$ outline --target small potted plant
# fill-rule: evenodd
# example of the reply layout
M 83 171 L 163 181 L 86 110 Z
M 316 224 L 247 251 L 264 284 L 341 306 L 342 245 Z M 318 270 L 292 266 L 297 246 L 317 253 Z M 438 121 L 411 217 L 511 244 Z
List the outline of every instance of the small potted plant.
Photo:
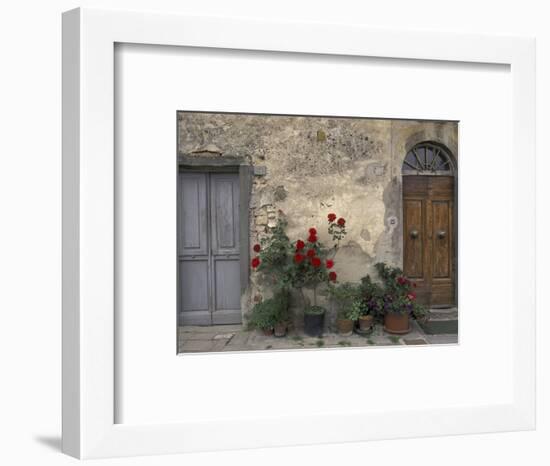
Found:
M 318 337 L 322 336 L 324 327 L 324 321 L 325 309 L 318 305 L 312 305 L 304 308 L 304 332 L 309 336 L 313 336 Z
M 280 338 L 285 337 L 287 332 L 288 326 L 288 321 L 284 321 L 280 322 L 277 322 L 274 326 L 274 334 L 275 336 Z
M 338 334 L 342 336 L 350 336 L 353 332 L 354 327 L 355 323 L 355 320 L 351 319 L 348 312 L 343 312 L 341 315 L 339 314 L 336 324 L 337 326 Z
M 276 300 L 273 297 L 262 301 L 254 305 L 247 318 L 247 327 L 249 330 L 256 329 L 260 331 L 267 336 L 273 335 L 274 329 L 277 322 L 277 315 L 278 313 Z
M 390 267 L 383 263 L 377 263 L 375 266 L 384 283 L 383 311 L 384 321 L 384 330 L 389 333 L 398 334 L 405 334 L 410 332 L 410 318 L 420 318 L 426 313 L 426 309 L 416 302 L 415 284 L 405 277 L 400 269 L 396 267 Z
M 351 335 L 354 329 L 356 321 L 360 318 L 362 311 L 362 302 L 359 300 L 354 300 L 345 310 L 341 312 L 337 322 L 338 333 L 342 336 L 347 336 Z
M 356 322 L 361 314 L 361 289 L 359 285 L 355 283 L 346 282 L 339 284 L 329 284 L 328 293 L 334 306 L 337 310 L 336 319 L 336 327 L 339 334 L 343 336 L 349 336 L 353 331 Z
M 380 314 L 384 304 L 383 297 L 384 296 L 383 289 L 380 285 L 372 281 L 371 277 L 368 275 L 361 279 L 360 292 L 362 303 L 361 314 L 358 320 L 359 330 L 362 333 L 369 332 L 372 328 L 376 319 Z
M 374 323 L 374 317 L 373 315 L 368 313 L 368 309 L 363 308 L 362 311 L 363 312 L 358 318 L 358 322 L 359 330 L 364 333 L 369 331 L 371 330 Z

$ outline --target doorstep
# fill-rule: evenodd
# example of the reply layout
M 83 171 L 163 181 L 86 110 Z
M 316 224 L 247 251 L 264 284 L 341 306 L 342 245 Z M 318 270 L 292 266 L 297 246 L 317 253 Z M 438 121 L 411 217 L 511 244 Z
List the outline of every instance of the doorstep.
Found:
M 456 307 L 445 309 L 430 309 L 428 320 L 420 324 L 420 325 L 425 333 L 429 335 L 437 335 L 444 334 L 449 335 L 454 334 L 458 334 L 458 311 Z

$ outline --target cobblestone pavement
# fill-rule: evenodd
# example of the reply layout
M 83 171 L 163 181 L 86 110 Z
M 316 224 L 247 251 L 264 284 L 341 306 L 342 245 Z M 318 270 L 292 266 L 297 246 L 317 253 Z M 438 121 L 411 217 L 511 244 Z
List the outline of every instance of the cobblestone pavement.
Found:
M 373 347 L 402 345 L 456 344 L 458 339 L 456 334 L 442 334 L 432 335 L 426 334 L 413 320 L 412 325 L 412 331 L 406 335 L 399 336 L 386 333 L 381 326 L 376 326 L 371 334 L 367 336 L 355 334 L 345 336 L 329 333 L 320 338 L 307 336 L 303 334 L 292 331 L 284 337 L 266 336 L 257 331 L 247 331 L 240 325 L 194 326 L 181 326 L 178 330 L 178 353 L 185 353 L 246 351 L 331 348 L 354 347 Z

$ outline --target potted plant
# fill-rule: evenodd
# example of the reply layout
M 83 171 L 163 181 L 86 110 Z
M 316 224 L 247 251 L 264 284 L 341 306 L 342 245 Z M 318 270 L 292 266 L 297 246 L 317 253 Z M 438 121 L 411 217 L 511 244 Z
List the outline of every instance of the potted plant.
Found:
M 254 329 L 260 330 L 264 335 L 269 336 L 273 334 L 277 318 L 277 310 L 275 298 L 269 298 L 255 304 L 247 318 L 247 327 L 249 330 Z
M 363 311 L 362 308 L 363 304 L 360 300 L 356 299 L 345 310 L 341 315 L 337 322 L 338 333 L 342 336 L 347 336 L 351 335 L 354 329 L 356 323 L 360 318 Z
M 329 284 L 328 293 L 333 304 L 337 308 L 336 319 L 336 327 L 339 334 L 343 336 L 348 336 L 353 331 L 355 324 L 361 313 L 361 304 L 360 300 L 361 296 L 360 287 L 358 284 L 347 282 L 339 284 Z
M 287 332 L 288 326 L 288 322 L 284 321 L 285 322 L 277 322 L 274 326 L 274 334 L 275 336 L 280 338 L 285 337 Z
M 359 330 L 364 333 L 370 331 L 375 323 L 375 319 L 381 315 L 384 303 L 384 294 L 383 289 L 379 284 L 372 281 L 371 277 L 368 275 L 361 279 L 360 292 L 362 303 L 361 314 L 358 320 L 359 326 Z
M 318 337 L 322 336 L 324 327 L 324 322 L 325 308 L 318 305 L 311 305 L 304 308 L 304 331 L 306 335 Z
M 247 321 L 247 325 L 248 329 L 257 329 L 267 336 L 275 334 L 277 336 L 282 337 L 286 335 L 287 327 L 289 319 L 288 316 L 288 290 L 284 289 L 278 289 L 272 297 L 261 301 L 254 306 L 248 316 Z
M 362 333 L 367 332 L 371 330 L 374 324 L 374 316 L 371 314 L 365 313 L 364 309 L 363 312 L 358 318 L 358 323 L 359 329 Z
M 416 302 L 416 294 L 414 291 L 416 284 L 412 282 L 404 276 L 402 270 L 396 267 L 392 267 L 382 263 L 377 263 L 375 266 L 384 284 L 383 308 L 384 324 L 384 330 L 389 333 L 398 334 L 405 334 L 410 332 L 410 318 L 420 318 L 426 313 L 426 309 Z
M 324 247 L 318 239 L 316 228 L 312 227 L 308 231 L 308 236 L 306 241 L 299 239 L 291 243 L 285 232 L 286 222 L 280 218 L 272 231 L 271 236 L 263 240 L 261 245 L 255 245 L 254 250 L 258 255 L 253 258 L 251 262 L 252 268 L 259 271 L 270 278 L 275 287 L 292 288 L 299 290 L 302 297 L 304 312 L 304 331 L 310 336 L 319 336 L 323 333 L 325 309 L 317 303 L 317 290 L 319 285 L 337 281 L 337 275 L 335 271 L 331 270 L 334 266 L 334 260 L 340 241 L 346 234 L 345 225 L 345 220 L 332 213 L 328 215 L 328 231 L 335 243 L 332 248 Z M 311 289 L 313 293 L 313 304 L 306 298 L 303 289 Z
M 340 240 L 346 235 L 345 218 L 338 218 L 332 212 L 328 217 L 328 232 L 335 244 L 330 248 L 325 247 L 318 239 L 316 228 L 312 227 L 308 231 L 308 236 L 305 242 L 299 239 L 294 244 L 294 254 L 290 273 L 292 285 L 300 290 L 304 305 L 304 332 L 310 336 L 319 336 L 323 334 L 325 309 L 317 304 L 317 290 L 319 285 L 336 282 L 337 278 L 336 272 L 331 270 L 334 266 L 334 258 L 338 250 Z M 304 287 L 313 290 L 313 304 L 309 305 L 303 292 Z

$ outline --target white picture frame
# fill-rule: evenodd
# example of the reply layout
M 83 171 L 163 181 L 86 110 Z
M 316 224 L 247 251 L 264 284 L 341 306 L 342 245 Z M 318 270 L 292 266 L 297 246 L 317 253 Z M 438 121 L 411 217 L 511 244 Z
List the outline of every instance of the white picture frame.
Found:
M 64 13 L 63 20 L 63 452 L 79 458 L 143 455 L 378 439 L 534 429 L 535 422 L 535 45 L 533 39 L 445 33 L 376 30 L 362 27 L 327 24 L 259 21 L 228 18 L 212 18 L 133 12 L 79 9 Z M 510 389 L 513 394 L 509 403 L 363 414 L 329 413 L 313 417 L 298 413 L 293 417 L 219 420 L 204 422 L 182 420 L 178 423 L 132 425 L 115 424 L 115 320 L 114 227 L 115 212 L 114 139 L 114 50 L 117 43 L 145 44 L 319 54 L 509 65 L 512 81 L 512 152 L 521 155 L 521 162 L 514 162 L 513 195 L 509 200 L 514 225 L 511 230 L 514 291 L 511 295 L 513 310 L 512 334 L 509 340 L 513 371 Z

